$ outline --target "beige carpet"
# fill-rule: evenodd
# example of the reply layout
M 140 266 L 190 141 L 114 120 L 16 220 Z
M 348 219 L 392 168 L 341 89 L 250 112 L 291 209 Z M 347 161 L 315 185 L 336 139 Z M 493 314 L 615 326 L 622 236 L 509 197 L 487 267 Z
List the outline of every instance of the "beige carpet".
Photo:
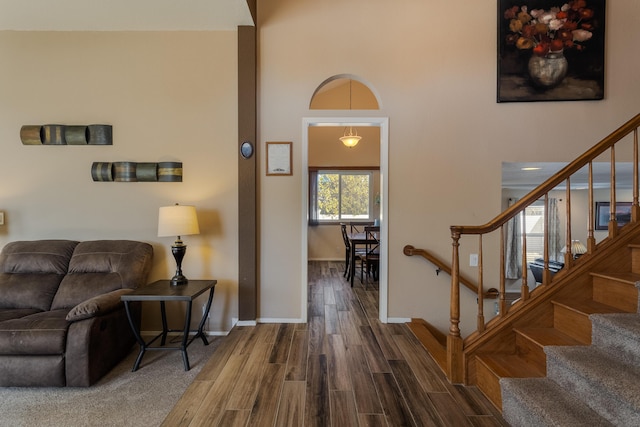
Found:
M 185 373 L 180 351 L 147 351 L 138 370 L 130 372 L 138 352 L 137 344 L 128 356 L 94 386 L 87 388 L 0 388 L 0 427 L 22 427 L 49 426 L 53 427 L 126 426 L 159 426 L 222 340 L 218 337 L 209 337 L 210 346 L 204 346 L 200 339 L 194 341 L 188 350 L 191 369 Z

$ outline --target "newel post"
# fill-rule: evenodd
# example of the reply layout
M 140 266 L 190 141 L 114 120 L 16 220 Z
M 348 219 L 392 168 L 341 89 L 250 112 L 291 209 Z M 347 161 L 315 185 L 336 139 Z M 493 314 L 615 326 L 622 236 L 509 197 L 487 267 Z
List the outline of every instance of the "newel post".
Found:
M 451 228 L 453 244 L 451 292 L 450 309 L 450 323 L 449 334 L 447 337 L 447 372 L 450 383 L 463 383 L 463 356 L 462 358 L 463 342 L 460 333 L 459 325 L 460 319 L 459 257 L 459 247 L 460 231 L 453 227 Z

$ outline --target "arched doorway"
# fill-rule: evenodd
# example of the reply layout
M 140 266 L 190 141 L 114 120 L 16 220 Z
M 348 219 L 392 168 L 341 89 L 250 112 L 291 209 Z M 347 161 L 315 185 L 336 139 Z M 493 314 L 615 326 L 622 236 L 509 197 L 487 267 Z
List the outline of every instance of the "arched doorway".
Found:
M 315 91 L 311 99 L 310 110 L 334 110 L 337 117 L 311 117 L 303 118 L 303 129 L 302 148 L 303 170 L 309 171 L 309 163 L 310 144 L 320 128 L 323 135 L 332 132 L 336 135 L 322 142 L 328 150 L 342 150 L 346 158 L 355 159 L 362 153 L 369 159 L 363 164 L 355 164 L 356 167 L 377 166 L 379 173 L 375 200 L 379 202 L 375 214 L 380 223 L 380 235 L 381 247 L 379 279 L 379 317 L 382 322 L 386 322 L 388 314 L 388 203 L 388 117 L 364 117 L 354 114 L 361 114 L 363 110 L 379 110 L 379 98 L 366 82 L 357 76 L 349 75 L 338 75 L 326 79 Z M 304 213 L 302 218 L 303 236 L 302 248 L 304 264 L 302 270 L 305 276 L 301 282 L 305 284 L 302 294 L 303 314 L 306 318 L 307 290 L 308 237 L 307 231 L 309 216 L 309 173 L 304 173 L 303 186 Z M 358 129 L 354 132 L 365 135 L 355 147 L 349 148 L 343 145 L 339 139 L 348 129 Z M 376 165 L 372 165 L 371 146 L 376 146 Z M 375 142 L 370 135 L 375 135 Z

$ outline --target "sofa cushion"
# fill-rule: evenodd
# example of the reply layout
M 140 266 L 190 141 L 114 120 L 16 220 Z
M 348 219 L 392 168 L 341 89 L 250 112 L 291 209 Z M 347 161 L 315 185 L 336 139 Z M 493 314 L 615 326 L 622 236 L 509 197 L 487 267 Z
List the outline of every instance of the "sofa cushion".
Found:
M 17 355 L 21 354 L 28 355 L 44 355 L 61 354 L 65 352 L 67 332 L 69 323 L 65 318 L 67 310 L 56 310 L 37 313 L 17 319 L 7 320 L 0 323 L 0 354 L 7 355 Z
M 79 242 L 66 240 L 42 240 L 38 241 L 17 241 L 6 244 L 0 254 L 0 301 L 0 308 L 18 309 L 29 308 L 39 310 L 49 310 L 57 289 L 67 270 L 74 249 Z
M 67 314 L 66 319 L 71 322 L 82 320 L 99 315 L 108 313 L 124 306 L 120 297 L 133 291 L 129 289 L 121 289 L 96 296 L 77 305 Z
M 68 273 L 62 281 L 52 303 L 52 309 L 70 309 L 79 304 L 96 296 L 120 289 L 135 289 L 139 286 L 144 285 L 150 269 L 153 252 L 152 246 L 146 243 L 126 240 L 97 240 L 78 243 L 70 260 Z
M 12 319 L 16 319 L 40 312 L 40 310 L 30 309 L 0 309 L 0 322 Z

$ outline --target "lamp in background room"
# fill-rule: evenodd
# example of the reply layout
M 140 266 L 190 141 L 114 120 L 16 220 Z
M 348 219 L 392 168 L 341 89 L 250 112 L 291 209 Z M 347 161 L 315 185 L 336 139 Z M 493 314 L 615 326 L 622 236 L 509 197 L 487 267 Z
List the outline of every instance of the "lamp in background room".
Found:
M 358 143 L 360 141 L 361 137 L 357 135 L 357 129 L 354 134 L 353 127 L 349 126 L 348 128 L 349 130 L 347 134 L 347 128 L 345 128 L 344 135 L 339 138 L 345 146 L 350 148 L 355 147 Z M 349 110 L 353 109 L 352 108 L 352 81 L 350 78 L 349 83 Z
M 176 262 L 176 272 L 174 276 L 171 280 L 171 285 L 183 285 L 188 283 L 188 279 L 183 275 L 181 266 L 187 247 L 181 240 L 181 236 L 199 234 L 199 229 L 195 207 L 193 206 L 175 204 L 174 206 L 159 207 L 158 230 L 158 237 L 178 236 L 172 248 L 172 252 Z
M 361 138 L 361 137 L 357 135 L 357 129 L 355 135 L 353 132 L 353 128 L 349 126 L 349 131 L 347 135 L 347 130 L 345 127 L 345 131 L 344 136 L 343 136 L 339 138 L 345 146 L 349 147 L 350 148 L 356 146 Z
M 581 240 L 572 240 L 571 243 L 570 253 L 573 255 L 573 259 L 577 259 L 578 258 L 583 254 L 587 252 L 587 248 L 579 241 Z M 566 253 L 568 249 L 566 245 L 561 249 L 561 253 Z

